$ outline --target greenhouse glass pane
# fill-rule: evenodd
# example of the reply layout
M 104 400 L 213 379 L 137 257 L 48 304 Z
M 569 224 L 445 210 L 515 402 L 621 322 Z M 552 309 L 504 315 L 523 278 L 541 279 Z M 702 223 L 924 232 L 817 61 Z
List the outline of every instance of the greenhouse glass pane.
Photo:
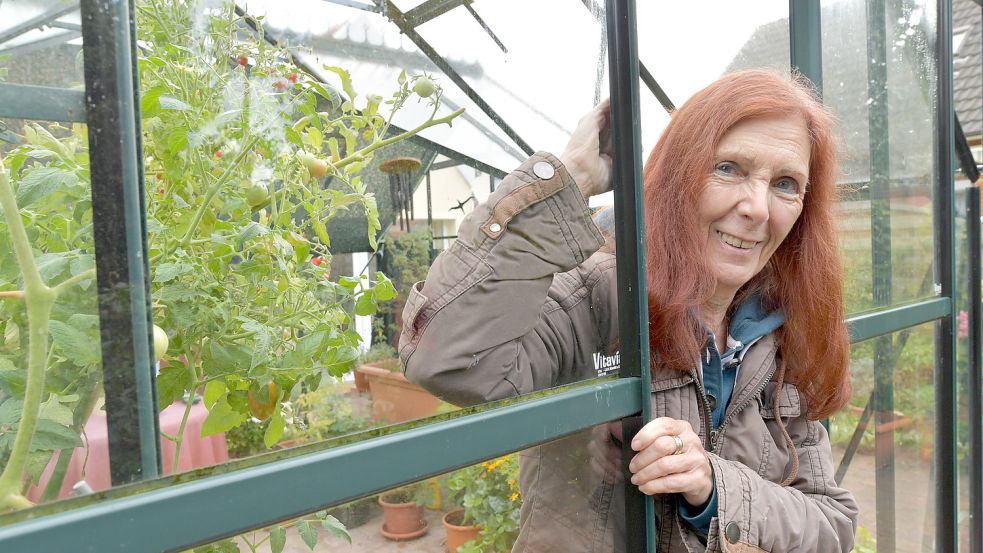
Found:
M 422 73 L 429 62 L 411 47 L 385 46 L 366 28 L 376 17 L 392 38 L 394 27 L 372 12 L 319 3 L 326 12 L 303 12 L 301 3 L 270 10 L 263 30 L 271 36 L 296 23 L 325 25 L 263 43 L 230 3 L 146 2 L 136 7 L 146 221 L 151 305 L 159 363 L 156 374 L 163 475 L 202 469 L 235 459 L 340 437 L 366 438 L 374 428 L 416 420 L 434 421 L 455 408 L 618 373 L 612 244 L 589 222 L 593 213 L 556 159 L 530 163 L 503 183 L 503 172 L 457 152 L 469 149 L 467 131 L 482 136 L 510 170 L 518 165 L 513 145 L 492 141 L 472 123 L 483 115 L 472 106 L 471 124 L 442 102 L 442 77 L 431 94 Z M 111 488 L 106 415 L 97 393 L 101 378 L 95 290 L 89 278 L 93 255 L 85 126 L 46 123 L 37 128 L 9 118 L 11 144 L 0 146 L 25 216 L 43 277 L 54 284 L 76 275 L 81 282 L 55 304 L 45 409 L 46 451 L 80 446 L 57 467 L 49 464 L 51 498 Z M 565 251 L 557 265 L 518 268 L 538 288 L 532 312 L 522 294 L 505 295 L 475 314 L 495 314 L 496 332 L 484 318 L 444 325 L 474 339 L 465 357 L 441 360 L 441 371 L 459 374 L 457 363 L 479 353 L 490 361 L 481 383 L 461 383 L 450 377 L 410 375 L 427 389 L 403 379 L 396 353 L 405 308 L 422 309 L 419 283 L 438 252 L 452 249 L 466 216 L 478 222 L 494 188 L 519 187 L 533 174 L 558 186 L 550 203 L 537 206 L 540 223 L 561 198 L 579 226 L 545 223 L 538 248 Z M 558 303 L 546 295 L 553 273 L 571 270 L 600 247 L 605 247 L 609 278 L 583 306 L 604 308 L 604 341 L 573 335 L 574 349 L 539 340 L 536 328 L 523 329 L 539 356 L 531 380 L 501 373 L 518 330 Z M 19 291 L 23 286 L 5 222 L 0 234 L 0 402 L 0 430 L 15 422 L 24 384 L 15 372 L 23 367 L 29 333 Z M 449 148 L 403 130 L 447 128 L 451 120 L 457 133 Z M 320 46 L 336 53 L 335 61 L 320 58 L 311 75 L 290 60 Z M 47 461 L 33 454 L 23 472 L 35 479 Z M 77 52 L 60 60 L 61 74 L 70 76 L 79 57 Z M 13 436 L 9 431 L 0 441 L 0 461 L 6 462 Z M 29 75 L 20 65 L 9 65 L 8 76 Z M 425 351 L 416 355 L 431 367 L 439 362 Z M 498 340 L 499 357 L 489 355 L 491 338 Z M 347 19 L 318 19 L 342 9 Z M 463 271 L 468 278 L 482 273 L 481 265 Z M 560 359 L 545 350 L 577 354 Z M 45 490 L 39 487 L 29 498 L 37 502 Z M 522 216 L 500 223 L 515 228 Z M 522 311 L 520 324 L 508 312 Z M 279 459 L 276 452 L 256 462 Z
M 84 435 L 97 440 L 98 431 L 89 423 L 102 417 L 102 435 L 106 435 L 102 411 L 102 357 L 96 277 L 88 133 L 85 125 L 30 118 L 47 99 L 21 92 L 18 104 L 5 100 L 4 117 L 0 119 L 0 263 L 0 483 L 0 511 L 69 496 L 73 487 L 85 476 L 67 469 L 77 460 L 78 467 L 93 445 Z M 63 2 L 4 2 L 0 8 L 0 94 L 6 94 L 8 84 L 81 88 L 80 44 L 46 40 L 59 30 L 15 32 L 20 25 L 44 13 L 61 12 L 58 21 L 78 21 L 77 8 Z M 84 118 L 80 92 L 71 96 L 78 116 Z M 45 306 L 45 287 L 55 292 L 51 306 Z M 25 386 L 39 386 L 40 396 L 27 396 Z
M 675 105 L 680 105 L 694 93 L 724 74 L 733 70 L 765 66 L 787 71 L 789 66 L 788 1 L 770 0 L 754 3 L 752 9 L 749 4 L 712 0 L 703 0 L 692 2 L 637 2 L 639 57 L 662 87 Z
M 507 172 L 525 157 L 520 148 L 451 81 L 392 23 L 380 14 L 316 0 L 299 0 L 286 3 L 263 0 L 249 3 L 249 14 L 264 17 L 269 33 L 290 46 L 290 51 L 310 67 L 318 78 L 342 90 L 341 79 L 323 66 L 342 67 L 350 72 L 357 92 L 379 94 L 392 90 L 401 71 L 414 75 L 425 74 L 434 76 L 438 85 L 443 89 L 441 116 L 462 107 L 466 112 L 454 121 L 453 126 L 441 125 L 423 130 L 420 135 L 455 151 Z M 412 129 L 431 112 L 429 104 L 414 100 L 407 103 L 394 117 L 393 124 L 404 129 Z M 481 62 L 472 59 L 459 67 L 458 71 L 465 75 L 482 72 Z M 453 62 L 459 58 L 452 52 L 447 60 Z
M 860 524 L 857 537 L 857 550 L 911 552 L 931 550 L 935 541 L 935 496 L 938 486 L 933 468 L 935 415 L 934 386 L 938 323 L 929 323 L 853 345 L 851 353 L 851 371 L 853 382 L 853 395 L 849 404 L 830 419 L 830 431 L 834 457 L 843 486 L 854 493 L 860 509 Z M 962 475 L 960 488 L 968 484 Z M 967 508 L 963 497 L 962 511 Z
M 840 155 L 843 201 L 841 205 L 841 246 L 845 261 L 848 311 L 855 312 L 872 307 L 900 303 L 937 294 L 933 281 L 933 207 L 936 169 L 933 157 L 936 118 L 934 50 L 928 46 L 935 32 L 934 4 L 923 2 L 901 4 L 890 1 L 873 20 L 868 18 L 867 3 L 860 1 L 825 3 L 822 11 L 825 100 L 839 120 L 842 149 Z
M 330 551 L 443 553 L 467 544 L 461 551 L 502 552 L 517 550 L 580 551 L 589 543 L 598 551 L 623 551 L 625 542 L 624 483 L 620 468 L 620 447 L 615 445 L 613 433 L 620 435 L 620 422 L 616 421 L 532 448 L 493 459 L 269 527 L 249 532 L 194 550 L 198 553 L 250 550 L 267 542 L 274 547 L 284 543 L 283 551 Z
M 557 0 L 534 2 L 509 0 L 472 4 L 473 13 L 462 5 L 420 26 L 419 32 L 464 78 L 518 134 L 532 149 L 557 152 L 562 149 L 583 113 L 609 95 L 606 35 L 603 2 L 588 10 L 582 3 Z
M 34 57 L 40 52 L 48 52 L 59 49 L 64 56 L 65 51 L 60 48 L 67 43 L 73 43 L 75 53 L 79 51 L 80 40 L 78 1 L 66 0 L 12 0 L 3 3 L 0 7 L 0 58 L 6 55 L 21 56 L 28 52 L 34 52 Z M 48 67 L 35 57 L 35 70 Z M 57 71 L 52 71 L 48 78 L 57 77 Z

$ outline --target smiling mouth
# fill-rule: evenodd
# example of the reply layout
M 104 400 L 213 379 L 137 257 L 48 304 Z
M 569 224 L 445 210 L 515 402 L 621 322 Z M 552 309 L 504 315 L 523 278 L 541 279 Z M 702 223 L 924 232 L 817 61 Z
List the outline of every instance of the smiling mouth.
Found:
M 746 241 L 732 235 L 720 231 L 716 231 L 721 240 L 725 243 L 734 247 L 745 250 L 749 250 L 758 244 L 758 242 L 752 241 Z

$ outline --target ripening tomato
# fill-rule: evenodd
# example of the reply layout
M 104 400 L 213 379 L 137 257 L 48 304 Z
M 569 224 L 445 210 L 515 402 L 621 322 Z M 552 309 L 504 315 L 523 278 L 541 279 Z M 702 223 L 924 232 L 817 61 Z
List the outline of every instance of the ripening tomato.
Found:
M 311 259 L 311 263 L 316 266 L 321 266 L 322 264 L 323 260 L 320 256 L 316 256 Z
M 249 63 L 249 59 L 247 55 L 243 54 L 239 54 L 236 58 L 236 62 L 241 66 L 246 67 Z
M 291 83 L 295 83 L 297 82 L 299 77 L 297 72 L 292 72 L 287 78 Z
M 326 175 L 328 170 L 327 163 L 323 160 L 305 151 L 298 152 L 298 157 L 307 169 L 311 177 L 317 179 L 322 178 Z
M 271 417 L 275 409 L 278 397 L 278 390 L 277 386 L 273 381 L 266 385 L 267 391 L 267 398 L 260 398 L 251 388 L 248 393 L 247 400 L 251 415 L 260 420 L 265 420 Z

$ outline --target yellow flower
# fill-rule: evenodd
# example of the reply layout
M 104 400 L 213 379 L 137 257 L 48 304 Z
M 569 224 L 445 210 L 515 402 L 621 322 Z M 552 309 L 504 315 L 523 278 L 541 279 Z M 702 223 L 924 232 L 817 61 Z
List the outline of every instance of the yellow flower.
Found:
M 483 465 L 489 473 L 495 470 L 505 462 L 506 458 L 502 458 L 489 462 L 483 463 Z
M 508 485 L 510 490 L 513 490 L 516 484 L 516 483 L 515 479 L 509 479 L 508 481 Z
M 514 502 L 519 498 L 519 493 L 517 492 L 513 492 L 510 498 L 511 501 Z

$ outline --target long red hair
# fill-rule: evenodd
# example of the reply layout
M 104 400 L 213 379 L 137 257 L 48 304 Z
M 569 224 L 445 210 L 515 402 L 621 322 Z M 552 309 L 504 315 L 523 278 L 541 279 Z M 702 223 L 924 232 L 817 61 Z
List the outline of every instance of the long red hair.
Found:
M 781 360 L 786 366 L 785 380 L 796 384 L 806 400 L 806 414 L 812 419 L 825 418 L 849 401 L 849 340 L 844 321 L 842 275 L 833 211 L 836 194 L 837 166 L 832 118 L 811 91 L 810 85 L 799 76 L 787 76 L 771 70 L 748 70 L 728 74 L 699 92 L 673 113 L 672 119 L 649 157 L 644 170 L 650 345 L 655 363 L 679 370 L 691 370 L 707 338 L 701 311 L 717 286 L 703 251 L 707 236 L 697 223 L 697 202 L 713 166 L 716 147 L 726 132 L 741 121 L 763 117 L 800 117 L 805 121 L 811 141 L 809 176 L 802 214 L 763 270 L 737 292 L 732 308 L 756 291 L 767 309 L 784 308 L 785 323 L 777 332 Z

